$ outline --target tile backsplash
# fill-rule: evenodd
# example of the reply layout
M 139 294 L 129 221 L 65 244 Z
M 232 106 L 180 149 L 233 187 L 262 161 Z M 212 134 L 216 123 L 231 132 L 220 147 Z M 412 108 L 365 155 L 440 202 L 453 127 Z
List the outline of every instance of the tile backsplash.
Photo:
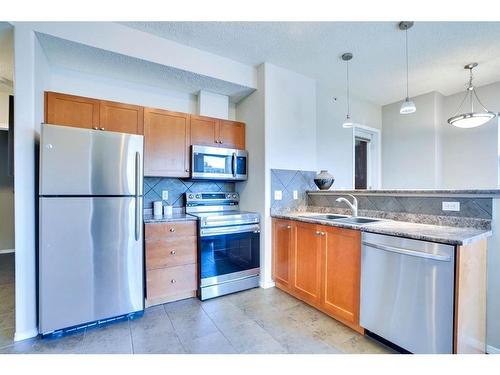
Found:
M 308 197 L 306 193 L 307 190 L 317 190 L 317 188 L 313 181 L 316 175 L 316 172 L 312 171 L 288 170 L 280 169 L 271 169 L 271 212 L 278 212 L 298 210 L 305 210 L 308 204 Z M 275 200 L 274 195 L 275 191 L 282 191 L 282 200 Z M 298 195 L 297 199 L 293 199 L 293 191 L 296 190 Z
M 235 182 L 203 181 L 195 181 L 176 178 L 146 177 L 144 179 L 144 209 L 152 209 L 154 201 L 163 201 L 163 205 L 171 205 L 175 207 L 185 207 L 185 199 L 184 194 L 187 192 L 202 192 L 235 191 Z M 162 190 L 168 190 L 168 200 L 162 200 Z
M 452 217 L 465 217 L 491 220 L 492 216 L 492 198 L 461 198 L 455 197 L 451 198 L 433 197 L 415 197 L 393 196 L 369 196 L 357 195 L 353 193 L 358 200 L 358 208 L 361 210 L 380 211 L 410 214 L 447 216 Z M 333 195 L 309 195 L 309 206 L 316 207 L 347 208 L 346 204 L 341 202 L 336 202 L 337 197 L 345 196 L 345 194 Z M 460 211 L 442 211 L 442 201 L 451 201 L 460 203 Z

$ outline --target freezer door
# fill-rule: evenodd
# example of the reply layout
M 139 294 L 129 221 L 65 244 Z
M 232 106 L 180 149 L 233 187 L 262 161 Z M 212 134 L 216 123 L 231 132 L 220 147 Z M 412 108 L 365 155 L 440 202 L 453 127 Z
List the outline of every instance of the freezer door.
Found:
M 142 174 L 143 136 L 122 133 L 83 129 L 56 125 L 42 124 L 40 155 L 40 195 L 142 195 Z
M 143 310 L 143 260 L 142 197 L 97 197 L 93 198 L 79 197 L 67 198 L 55 197 L 53 198 L 40 198 L 39 294 L 39 333 L 44 333 L 132 312 Z

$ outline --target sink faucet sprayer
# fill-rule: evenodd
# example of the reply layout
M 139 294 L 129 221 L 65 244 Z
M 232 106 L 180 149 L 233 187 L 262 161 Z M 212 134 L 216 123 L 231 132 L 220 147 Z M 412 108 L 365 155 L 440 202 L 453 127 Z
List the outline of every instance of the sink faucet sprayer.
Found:
M 351 208 L 353 217 L 357 217 L 358 215 L 358 202 L 355 196 L 354 196 L 350 194 L 347 195 L 353 198 L 353 203 L 352 203 L 347 199 L 343 197 L 338 198 L 337 197 L 336 202 L 344 202 Z

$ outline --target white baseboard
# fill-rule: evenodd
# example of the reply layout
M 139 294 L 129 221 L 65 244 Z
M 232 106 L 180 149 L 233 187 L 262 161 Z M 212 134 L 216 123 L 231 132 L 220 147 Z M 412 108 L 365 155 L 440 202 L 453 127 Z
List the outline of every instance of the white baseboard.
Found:
M 36 329 L 32 329 L 34 330 L 31 330 L 23 332 L 15 332 L 14 341 L 20 341 L 36 337 L 38 334 L 38 330 Z
M 2 249 L 4 250 L 0 250 L 0 254 L 4 254 L 13 253 L 15 252 L 15 249 Z
M 260 287 L 265 289 L 275 287 L 275 285 L 274 281 L 271 281 L 267 282 L 261 281 L 260 283 Z
M 491 345 L 487 345 L 486 352 L 489 354 L 500 354 L 500 349 L 492 346 Z

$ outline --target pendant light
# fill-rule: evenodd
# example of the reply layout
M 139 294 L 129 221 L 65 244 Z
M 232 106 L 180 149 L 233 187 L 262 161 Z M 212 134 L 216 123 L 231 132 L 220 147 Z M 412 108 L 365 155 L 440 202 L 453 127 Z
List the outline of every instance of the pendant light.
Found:
M 344 62 L 345 60 L 346 64 L 346 72 L 347 94 L 347 114 L 345 119 L 343 123 L 342 124 L 343 128 L 352 128 L 354 124 L 350 116 L 350 101 L 349 68 L 349 61 L 353 58 L 353 54 L 351 53 L 344 53 L 341 57 Z
M 476 63 L 471 63 L 464 66 L 464 69 L 469 70 L 469 80 L 466 87 L 466 93 L 455 114 L 455 115 L 447 120 L 448 123 L 454 126 L 462 128 L 471 128 L 481 126 L 497 116 L 497 114 L 487 110 L 481 102 L 472 83 L 473 77 L 472 70 L 479 65 Z M 460 110 L 468 97 L 469 98 L 470 106 L 470 112 L 458 114 Z M 474 112 L 474 97 L 482 109 L 485 111 L 483 112 Z
M 416 107 L 413 101 L 409 97 L 409 68 L 408 45 L 408 30 L 412 27 L 414 23 L 410 21 L 403 21 L 399 23 L 399 29 L 405 32 L 405 40 L 406 62 L 406 96 L 405 100 L 402 104 L 400 110 L 400 114 L 410 114 L 416 112 Z

